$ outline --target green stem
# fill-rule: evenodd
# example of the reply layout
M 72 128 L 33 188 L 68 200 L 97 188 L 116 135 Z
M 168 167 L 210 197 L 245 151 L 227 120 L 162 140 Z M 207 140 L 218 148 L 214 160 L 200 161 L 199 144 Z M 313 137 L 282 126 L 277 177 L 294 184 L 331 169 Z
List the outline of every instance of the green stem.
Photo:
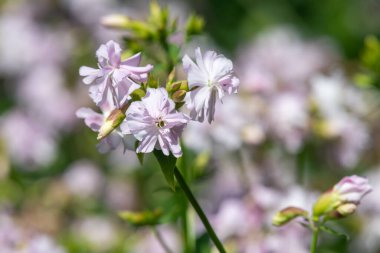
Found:
M 313 231 L 312 241 L 310 251 L 310 253 L 316 253 L 317 245 L 318 242 L 319 228 L 315 228 Z
M 189 208 L 189 203 L 185 198 L 184 200 L 184 204 L 185 208 L 183 212 L 182 219 L 183 234 L 184 240 L 185 249 L 185 253 L 191 253 L 195 252 L 195 236 L 194 229 L 192 224 L 194 224 L 194 217 L 192 209 Z M 183 176 L 185 181 L 190 182 L 191 182 L 191 170 L 189 169 L 184 169 L 186 170 L 182 170 Z M 185 158 L 184 157 L 182 161 L 183 162 Z
M 193 235 L 193 225 L 192 227 L 193 221 L 193 215 L 191 211 L 187 206 L 186 209 L 184 212 L 182 221 L 184 241 L 185 247 L 185 253 L 192 253 L 196 250 L 194 248 L 195 246 L 195 239 Z
M 217 236 L 214 230 L 208 220 L 205 214 L 197 201 L 191 191 L 177 167 L 175 167 L 174 171 L 175 179 L 176 177 L 178 183 L 182 189 L 191 204 L 201 220 L 206 229 L 207 232 L 213 242 L 220 253 L 226 253 L 226 251 L 223 246 L 223 245 Z

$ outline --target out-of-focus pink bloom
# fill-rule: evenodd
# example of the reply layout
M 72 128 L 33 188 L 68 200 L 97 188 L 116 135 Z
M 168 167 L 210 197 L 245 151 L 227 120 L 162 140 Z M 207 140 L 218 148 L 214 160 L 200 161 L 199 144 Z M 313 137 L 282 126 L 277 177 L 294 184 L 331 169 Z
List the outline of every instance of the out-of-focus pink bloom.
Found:
M 313 74 L 328 66 L 333 54 L 327 43 L 321 42 L 309 42 L 302 40 L 298 34 L 294 30 L 286 28 L 278 28 L 259 35 L 253 44 L 248 48 L 244 49 L 241 54 L 241 66 L 240 70 L 241 74 L 242 88 L 254 91 L 274 92 L 278 89 L 286 89 L 293 88 L 299 90 L 304 90 L 308 87 L 304 84 Z M 277 89 L 272 89 L 274 85 Z
M 142 230 L 142 234 L 141 238 L 133 248 L 132 252 L 137 253 L 144 253 L 149 252 L 160 253 L 164 253 L 168 252 L 162 245 L 155 235 L 149 230 Z M 157 229 L 166 245 L 169 248 L 171 252 L 181 252 L 182 247 L 181 246 L 181 241 L 179 237 L 179 232 L 173 228 L 167 225 L 160 225 Z
M 268 114 L 268 123 L 270 123 L 270 128 L 273 132 L 276 137 L 283 141 L 287 150 L 294 152 L 298 150 L 302 144 L 305 136 L 308 130 L 308 122 L 309 118 L 308 116 L 307 105 L 305 97 L 297 94 L 291 93 L 282 93 L 272 98 Z
M 368 109 L 365 103 L 365 100 L 362 93 L 354 87 L 348 84 L 340 72 L 334 72 L 331 76 L 317 75 L 311 79 L 311 99 L 315 104 L 322 118 L 322 123 L 323 127 L 320 134 L 325 138 L 336 139 L 337 143 L 337 147 L 334 151 L 340 164 L 346 167 L 350 167 L 354 166 L 369 143 L 369 137 L 368 128 L 361 119 L 362 116 L 367 114 Z
M 146 95 L 141 101 L 133 102 L 127 110 L 126 123 L 130 131 L 140 143 L 136 151 L 139 153 L 148 153 L 152 152 L 154 148 L 162 150 L 165 155 L 169 155 L 169 150 L 174 156 L 179 157 L 183 154 L 180 146 L 179 139 L 185 126 L 188 124 L 188 117 L 182 113 L 175 111 L 175 103 L 170 99 L 169 99 L 167 91 L 163 88 L 156 89 L 148 88 Z
M 354 175 L 353 176 L 349 176 L 345 177 L 341 180 L 333 187 L 333 191 L 337 193 L 339 196 L 340 201 L 345 202 L 353 203 L 355 204 L 359 204 L 361 199 L 367 194 L 372 191 L 372 186 L 369 184 L 368 179 Z
M 25 74 L 25 71 L 30 71 L 36 66 L 41 65 L 55 65 L 63 63 L 69 58 L 74 44 L 72 35 L 68 30 L 58 26 L 54 26 L 54 30 L 47 28 L 49 26 L 41 26 L 34 18 L 37 9 L 42 9 L 42 6 L 37 7 L 39 3 L 33 3 L 24 2 L 21 4 L 16 4 L 13 2 L 8 2 L 1 5 L 3 12 L 0 18 L 0 54 L 2 58 L 0 65 L 0 71 L 7 75 L 12 74 Z M 17 48 L 17 50 L 9 50 L 12 48 Z
M 224 240 L 231 236 L 235 237 L 239 236 L 243 236 L 248 233 L 248 231 L 257 226 L 258 224 L 255 223 L 255 219 L 254 214 L 242 200 L 236 199 L 230 199 L 223 202 L 216 216 L 213 221 L 217 233 L 221 240 Z
M 29 230 L 27 234 L 27 232 L 22 230 L 19 226 L 18 228 L 10 216 L 4 214 L 0 214 L 0 246 L 1 252 L 8 253 L 65 253 L 64 249 L 56 244 L 49 236 L 41 234 L 31 234 Z
M 263 253 L 271 252 L 276 253 L 290 252 L 295 253 L 307 253 L 309 252 L 307 240 L 304 240 L 306 234 L 310 233 L 308 229 L 300 226 L 297 224 L 291 224 L 284 227 L 278 229 L 277 233 L 273 234 L 268 234 L 264 239 L 262 243 Z M 284 250 L 284 245 L 286 245 L 286 250 Z M 249 251 L 245 252 L 249 253 Z
M 135 82 L 142 82 L 146 80 L 148 72 L 154 67 L 151 64 L 143 67 L 139 67 L 141 58 L 141 54 L 139 53 L 125 60 L 121 60 L 121 55 L 122 51 L 119 44 L 111 40 L 104 45 L 100 46 L 96 53 L 98 60 L 98 65 L 99 69 L 83 66 L 79 70 L 80 75 L 84 77 L 83 82 L 86 84 L 94 84 L 90 89 L 90 95 L 97 105 L 101 105 L 106 102 L 108 94 L 111 93 L 115 100 L 115 103 L 119 108 L 121 103 L 126 99 L 127 99 L 131 92 L 140 86 Z
M 68 188 L 71 193 L 75 195 L 83 198 L 96 196 L 100 192 L 102 188 L 103 181 L 103 177 L 100 172 L 100 169 L 88 161 L 77 161 L 69 167 L 63 176 L 63 182 Z
M 13 111 L 5 115 L 1 118 L 0 133 L 1 138 L 5 141 L 6 148 L 15 164 L 20 165 L 27 169 L 34 168 L 40 166 L 46 166 L 56 158 L 56 142 L 55 137 L 51 130 L 44 125 L 43 122 L 37 121 L 29 115 L 20 111 Z
M 20 252 L 25 253 L 63 253 L 65 252 L 62 247 L 57 246 L 53 240 L 49 237 L 45 235 L 40 235 L 31 239 L 27 248 Z
M 19 99 L 20 104 L 25 106 L 38 119 L 52 129 L 61 130 L 68 130 L 75 119 L 74 113 L 75 111 L 76 103 L 74 95 L 67 90 L 64 85 L 64 75 L 59 68 L 53 65 L 39 65 L 22 80 L 17 94 Z
M 215 51 L 207 51 L 203 57 L 200 48 L 195 49 L 196 59 L 196 63 L 193 62 L 187 54 L 182 59 L 184 68 L 188 75 L 188 79 L 189 89 L 196 88 L 187 94 L 186 100 L 188 108 L 191 110 L 190 115 L 193 119 L 202 122 L 206 116 L 210 124 L 214 118 L 216 100 L 221 99 L 227 94 L 237 93 L 237 89 L 239 85 L 239 80 L 233 73 L 233 65 L 231 61 L 222 55 L 218 55 Z
M 79 221 L 73 225 L 73 232 L 80 238 L 91 245 L 92 248 L 97 250 L 104 251 L 109 251 L 113 247 L 114 247 L 118 237 L 118 233 L 117 226 L 110 220 L 106 218 L 99 216 L 87 216 L 87 217 Z

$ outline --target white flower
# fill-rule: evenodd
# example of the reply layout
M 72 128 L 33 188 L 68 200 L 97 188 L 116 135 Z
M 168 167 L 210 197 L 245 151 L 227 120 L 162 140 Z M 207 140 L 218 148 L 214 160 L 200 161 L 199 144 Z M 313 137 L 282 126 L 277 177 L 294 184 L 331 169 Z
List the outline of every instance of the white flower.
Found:
M 190 91 L 186 98 L 187 107 L 191 110 L 190 115 L 192 119 L 203 122 L 205 117 L 207 117 L 209 124 L 214 118 L 215 106 L 217 99 L 222 99 L 227 94 L 237 93 L 237 89 L 240 83 L 238 78 L 233 73 L 233 65 L 231 61 L 222 55 L 218 55 L 215 51 L 207 51 L 203 58 L 199 47 L 195 50 L 196 58 L 196 63 L 193 62 L 187 54 L 182 59 L 184 68 L 188 75 L 188 82 Z
M 167 91 L 163 88 L 156 89 L 148 88 L 147 91 L 146 96 L 140 101 L 132 103 L 127 112 L 126 123 L 128 129 L 140 143 L 135 152 L 148 153 L 152 152 L 154 148 L 161 149 L 165 155 L 169 155 L 169 149 L 175 157 L 180 157 L 182 154 L 179 139 L 188 121 L 188 117 L 182 113 L 175 111 L 175 103 L 170 99 L 169 99 Z M 123 123 L 122 129 L 126 126 Z

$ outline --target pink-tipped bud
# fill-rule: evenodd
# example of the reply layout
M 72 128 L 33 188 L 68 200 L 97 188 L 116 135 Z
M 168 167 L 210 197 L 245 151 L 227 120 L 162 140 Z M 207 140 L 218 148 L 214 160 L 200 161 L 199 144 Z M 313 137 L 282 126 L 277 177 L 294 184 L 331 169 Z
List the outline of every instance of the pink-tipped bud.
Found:
M 308 212 L 300 208 L 296 207 L 288 207 L 284 209 L 283 209 L 275 214 L 272 220 L 272 224 L 275 226 L 280 226 L 284 225 L 294 219 L 298 217 L 303 217 L 307 218 L 308 216 Z

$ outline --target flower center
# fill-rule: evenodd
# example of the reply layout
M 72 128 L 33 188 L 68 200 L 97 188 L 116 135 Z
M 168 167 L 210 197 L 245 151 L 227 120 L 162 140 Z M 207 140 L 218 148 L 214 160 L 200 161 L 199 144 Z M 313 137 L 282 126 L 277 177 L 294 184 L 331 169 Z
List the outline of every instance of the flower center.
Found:
M 164 120 L 163 121 L 162 117 L 160 117 L 156 119 L 155 124 L 158 128 L 163 128 L 166 124 Z

